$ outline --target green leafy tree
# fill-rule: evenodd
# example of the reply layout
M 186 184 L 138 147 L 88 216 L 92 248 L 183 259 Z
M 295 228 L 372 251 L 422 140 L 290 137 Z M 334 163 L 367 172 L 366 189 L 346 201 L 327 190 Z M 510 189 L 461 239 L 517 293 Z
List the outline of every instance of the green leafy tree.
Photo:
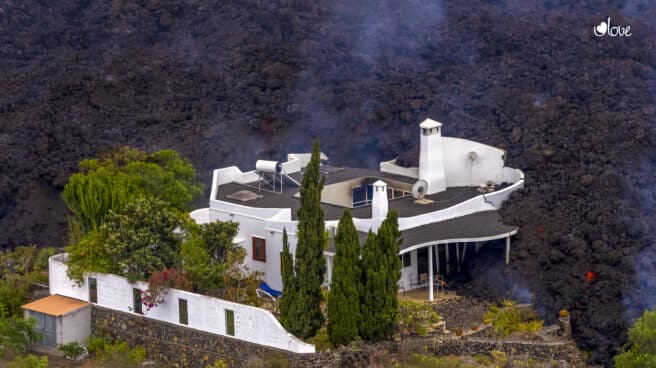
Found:
M 189 279 L 192 285 L 192 290 L 196 292 L 205 292 L 216 289 L 224 285 L 222 275 L 224 270 L 225 264 L 218 264 L 214 262 L 203 241 L 202 237 L 197 234 L 187 235 L 187 239 L 182 243 L 180 251 L 180 257 L 181 267 Z
M 99 159 L 90 159 L 79 162 L 80 172 L 71 176 L 62 193 L 62 197 L 73 215 L 70 219 L 70 226 L 74 241 L 85 234 L 99 227 L 104 221 L 110 210 L 120 214 L 128 204 L 141 197 L 156 198 L 164 201 L 172 208 L 185 211 L 196 196 L 202 194 L 202 186 L 195 181 L 195 170 L 188 160 L 181 158 L 176 151 L 164 150 L 150 154 L 130 148 L 124 148 L 116 152 L 105 155 Z
M 184 224 L 183 216 L 170 208 L 163 202 L 156 199 L 140 198 L 127 205 L 122 213 L 109 212 L 105 221 L 97 231 L 93 231 L 78 244 L 74 244 L 67 247 L 68 254 L 69 276 L 76 280 L 81 281 L 85 272 L 101 272 L 118 274 L 126 277 L 131 281 L 148 278 L 154 272 L 175 266 L 182 239 L 182 235 L 179 230 Z
M 324 217 L 321 205 L 321 193 L 326 179 L 320 175 L 320 145 L 317 139 L 313 145 L 311 158 L 307 166 L 302 180 L 300 192 L 300 207 L 298 211 L 297 242 L 295 262 L 296 288 L 290 296 L 290 307 L 288 312 L 293 313 L 287 316 L 288 329 L 294 334 L 302 338 L 308 338 L 316 334 L 323 323 L 323 317 L 320 305 L 322 298 L 321 287 L 326 269 L 325 260 L 323 256 L 324 244 Z
M 624 347 L 624 351 L 614 357 L 615 367 L 620 368 L 652 368 L 656 367 L 656 311 L 645 311 L 643 315 L 637 319 L 633 327 L 628 330 L 628 339 L 627 343 Z
M 283 293 L 279 300 L 280 322 L 286 329 L 290 329 L 290 320 L 294 318 L 294 314 L 292 310 L 293 305 L 292 302 L 296 294 L 296 278 L 294 272 L 294 261 L 289 249 L 287 230 L 283 228 L 283 245 L 281 257 L 281 273 L 283 285 Z
M 361 271 L 359 258 L 360 250 L 357 231 L 353 223 L 350 209 L 346 209 L 340 220 L 335 238 L 335 245 L 336 251 L 330 291 L 328 298 L 328 324 L 327 329 L 331 342 L 335 345 L 345 345 L 354 340 L 358 335 L 358 325 L 361 317 L 360 312 L 360 287 Z
M 213 259 L 217 261 L 225 262 L 227 256 L 229 252 L 234 252 L 237 247 L 233 242 L 234 237 L 238 234 L 238 223 L 232 222 L 225 222 L 218 221 L 200 225 L 201 236 L 208 252 Z
M 401 271 L 401 264 L 398 256 L 400 243 L 398 225 L 398 216 L 395 210 L 391 210 L 380 227 L 377 236 L 370 231 L 366 242 L 362 250 L 362 277 L 361 304 L 362 322 L 360 326 L 360 336 L 365 339 L 373 341 L 385 339 L 392 334 L 398 314 L 398 281 Z

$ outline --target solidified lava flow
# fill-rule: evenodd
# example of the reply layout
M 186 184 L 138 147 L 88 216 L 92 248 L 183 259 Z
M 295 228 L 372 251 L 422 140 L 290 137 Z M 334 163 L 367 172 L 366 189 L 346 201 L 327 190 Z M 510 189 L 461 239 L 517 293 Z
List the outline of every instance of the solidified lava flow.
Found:
M 654 138 L 656 73 L 655 27 L 656 7 L 648 2 L 613 0 L 573 5 L 568 1 L 378 1 L 242 0 L 217 2 L 200 0 L 78 1 L 1 1 L 0 7 L 0 247 L 30 244 L 61 246 L 66 242 L 66 210 L 59 193 L 80 160 L 124 144 L 148 150 L 174 148 L 193 161 L 203 182 L 209 184 L 211 169 L 236 164 L 248 168 L 259 158 L 276 158 L 290 151 L 307 150 L 312 137 L 319 137 L 331 161 L 354 166 L 373 165 L 396 156 L 407 166 L 416 161 L 416 125 L 427 116 L 444 123 L 444 134 L 492 144 L 507 150 L 507 165 L 525 170 L 527 187 L 513 196 L 500 212 L 505 221 L 522 227 L 513 245 L 510 268 L 497 266 L 503 285 L 520 284 L 529 289 L 547 319 L 563 308 L 570 310 L 576 340 L 598 362 L 607 362 L 623 340 L 631 319 L 656 303 L 655 253 L 656 193 Z M 631 25 L 631 37 L 594 36 L 593 27 L 610 16 L 614 25 Z M 484 279 L 478 277 L 471 285 L 483 292 Z M 586 280 L 587 272 L 594 272 L 594 281 Z

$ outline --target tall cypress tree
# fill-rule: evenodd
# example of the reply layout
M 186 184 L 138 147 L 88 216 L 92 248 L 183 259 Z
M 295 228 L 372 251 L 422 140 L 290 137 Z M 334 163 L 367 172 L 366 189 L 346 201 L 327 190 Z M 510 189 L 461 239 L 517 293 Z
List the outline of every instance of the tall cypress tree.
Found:
M 372 341 L 385 339 L 392 334 L 396 320 L 398 308 L 398 283 L 401 273 L 401 263 L 398 256 L 400 241 L 400 232 L 398 228 L 398 214 L 393 210 L 388 213 L 387 217 L 381 225 L 376 236 L 370 231 L 366 242 L 362 250 L 362 272 L 361 307 L 362 322 L 360 326 L 360 336 L 364 339 Z
M 380 322 L 385 332 L 385 336 L 388 337 L 392 334 L 396 320 L 398 308 L 398 282 L 401 275 L 401 270 L 402 264 L 399 256 L 399 249 L 401 241 L 398 226 L 398 213 L 394 210 L 388 211 L 388 213 L 379 230 L 377 238 L 379 247 L 380 247 L 385 258 L 386 271 L 384 274 L 385 284 L 384 295 L 384 305 L 381 313 L 383 318 Z
M 326 269 L 325 260 L 323 256 L 324 234 L 325 229 L 323 212 L 321 206 L 321 192 L 326 179 L 320 176 L 320 145 L 317 139 L 313 145 L 311 158 L 305 170 L 300 191 L 300 207 L 298 211 L 297 244 L 295 258 L 296 286 L 295 295 L 291 297 L 288 320 L 288 330 L 297 336 L 303 338 L 308 338 L 314 336 L 323 323 L 323 317 L 320 306 L 322 299 L 321 287 Z
M 294 318 L 291 309 L 291 302 L 296 294 L 296 280 L 293 268 L 293 259 L 289 250 L 288 237 L 285 227 L 283 230 L 283 248 L 281 256 L 281 273 L 283 285 L 283 293 L 279 301 L 279 307 L 281 324 L 288 329 L 290 328 L 289 321 Z
M 386 336 L 379 323 L 384 304 L 384 296 L 385 282 L 383 262 L 385 258 L 381 250 L 378 246 L 377 236 L 370 230 L 362 250 L 361 270 L 362 270 L 361 280 L 360 298 L 361 322 L 359 326 L 359 332 L 361 337 L 366 340 L 373 341 L 382 339 Z
M 354 340 L 358 335 L 358 325 L 360 321 L 360 285 L 361 273 L 359 256 L 360 248 L 357 231 L 353 223 L 350 209 L 346 209 L 340 220 L 335 238 L 335 246 L 336 250 L 330 292 L 328 299 L 328 324 L 327 328 L 330 340 L 335 345 L 345 345 Z

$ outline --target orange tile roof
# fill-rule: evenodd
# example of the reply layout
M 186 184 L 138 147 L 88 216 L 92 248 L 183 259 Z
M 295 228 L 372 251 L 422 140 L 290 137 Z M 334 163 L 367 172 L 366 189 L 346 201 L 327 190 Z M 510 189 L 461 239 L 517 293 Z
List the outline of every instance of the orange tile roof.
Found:
M 24 305 L 21 308 L 42 313 L 53 316 L 60 316 L 65 315 L 90 305 L 89 303 L 80 300 L 58 295 L 53 295 L 46 297 Z

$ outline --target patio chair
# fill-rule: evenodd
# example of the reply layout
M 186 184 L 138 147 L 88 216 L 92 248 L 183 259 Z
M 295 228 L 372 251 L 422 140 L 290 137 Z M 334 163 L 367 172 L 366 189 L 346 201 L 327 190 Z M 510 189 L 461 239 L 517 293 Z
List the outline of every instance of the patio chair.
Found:
M 428 275 L 427 273 L 423 273 L 419 275 L 420 279 L 419 278 L 420 286 L 423 287 L 427 287 L 428 283 Z

